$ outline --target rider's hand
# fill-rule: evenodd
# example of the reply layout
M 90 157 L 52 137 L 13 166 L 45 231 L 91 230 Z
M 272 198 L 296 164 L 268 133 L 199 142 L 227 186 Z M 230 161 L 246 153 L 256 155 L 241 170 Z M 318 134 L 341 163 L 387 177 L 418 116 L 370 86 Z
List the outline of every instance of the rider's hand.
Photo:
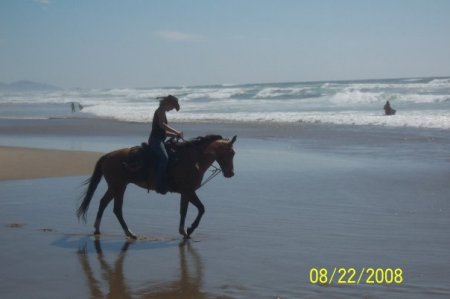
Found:
M 183 139 L 185 139 L 183 137 L 184 135 L 182 131 L 180 131 L 177 133 L 177 137 Z

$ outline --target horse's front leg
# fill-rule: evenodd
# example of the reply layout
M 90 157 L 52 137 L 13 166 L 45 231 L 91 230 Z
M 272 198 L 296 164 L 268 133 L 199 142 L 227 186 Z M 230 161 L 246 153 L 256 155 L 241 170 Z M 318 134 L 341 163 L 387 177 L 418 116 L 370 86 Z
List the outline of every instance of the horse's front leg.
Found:
M 185 237 L 183 238 L 187 238 L 189 237 L 185 229 L 185 221 L 187 213 L 189 201 L 189 196 L 188 198 L 187 194 L 181 194 L 180 205 L 180 216 L 179 233 Z
M 198 213 L 196 218 L 189 228 L 187 230 L 187 236 L 189 237 L 198 226 L 203 215 L 205 211 L 204 205 L 202 203 L 198 197 L 195 192 L 191 192 L 193 193 L 189 196 L 189 201 L 198 209 Z

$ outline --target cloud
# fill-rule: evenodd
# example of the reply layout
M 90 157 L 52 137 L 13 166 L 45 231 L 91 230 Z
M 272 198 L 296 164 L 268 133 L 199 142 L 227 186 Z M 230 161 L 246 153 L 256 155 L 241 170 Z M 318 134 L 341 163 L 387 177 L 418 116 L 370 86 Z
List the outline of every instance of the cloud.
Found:
M 198 35 L 181 32 L 177 31 L 166 30 L 163 30 L 155 32 L 155 35 L 165 40 L 170 41 L 193 41 L 200 40 L 202 37 Z

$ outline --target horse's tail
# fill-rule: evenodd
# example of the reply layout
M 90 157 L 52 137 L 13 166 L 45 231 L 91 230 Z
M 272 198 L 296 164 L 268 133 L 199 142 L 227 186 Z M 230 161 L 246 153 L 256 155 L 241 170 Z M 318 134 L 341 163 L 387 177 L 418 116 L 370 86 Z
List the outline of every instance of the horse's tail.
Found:
M 102 170 L 102 165 L 106 156 L 107 155 L 103 155 L 97 162 L 93 173 L 91 177 L 84 182 L 84 185 L 88 185 L 81 204 L 77 211 L 77 215 L 78 219 L 82 218 L 85 223 L 86 221 L 86 214 L 90 203 L 94 193 L 103 175 Z

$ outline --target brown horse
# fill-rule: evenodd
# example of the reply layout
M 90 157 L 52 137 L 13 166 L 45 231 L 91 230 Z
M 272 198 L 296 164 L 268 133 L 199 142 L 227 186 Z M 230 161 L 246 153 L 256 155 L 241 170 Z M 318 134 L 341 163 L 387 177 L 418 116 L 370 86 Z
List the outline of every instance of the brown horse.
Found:
M 232 140 L 224 139 L 218 135 L 209 135 L 181 143 L 176 146 L 178 162 L 168 169 L 168 175 L 172 178 L 169 191 L 181 194 L 179 233 L 188 239 L 198 226 L 205 209 L 195 192 L 201 185 L 205 173 L 215 160 L 217 161 L 224 176 L 228 178 L 234 176 L 233 161 L 234 154 L 233 145 L 236 139 L 235 135 Z M 97 162 L 93 174 L 86 182 L 88 188 L 80 206 L 77 211 L 77 216 L 85 221 L 88 208 L 94 193 L 102 177 L 106 180 L 108 188 L 100 201 L 95 223 L 95 234 L 100 234 L 100 224 L 103 213 L 107 205 L 114 199 L 114 207 L 113 211 L 127 236 L 134 239 L 137 237 L 129 230 L 122 213 L 124 193 L 128 184 L 133 183 L 148 190 L 155 190 L 155 172 L 151 170 L 148 176 L 138 176 L 123 167 L 127 160 L 130 149 L 124 148 L 103 155 Z M 198 210 L 197 216 L 191 226 L 185 230 L 185 219 L 189 202 L 193 204 Z M 153 169 L 154 165 L 150 162 L 149 168 Z

